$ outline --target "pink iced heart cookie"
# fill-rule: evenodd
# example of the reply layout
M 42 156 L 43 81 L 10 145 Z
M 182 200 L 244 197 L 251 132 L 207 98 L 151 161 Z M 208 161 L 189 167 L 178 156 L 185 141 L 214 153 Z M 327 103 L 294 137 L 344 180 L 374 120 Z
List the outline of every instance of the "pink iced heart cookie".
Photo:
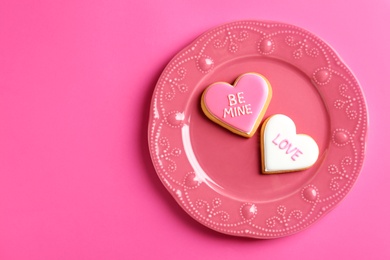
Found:
M 298 171 L 306 169 L 312 166 L 317 161 L 319 153 L 319 149 L 317 144 L 313 138 L 304 134 L 296 134 L 296 127 L 292 119 L 282 114 L 276 114 L 266 119 L 262 127 L 260 141 L 262 161 L 262 173 L 267 174 L 282 173 L 287 172 Z
M 262 119 L 271 99 L 272 95 L 271 85 L 265 77 L 256 73 L 246 73 L 237 78 L 233 85 L 223 82 L 218 82 L 211 85 L 203 92 L 201 103 L 202 109 L 207 117 L 216 123 L 236 134 L 246 137 L 251 137 L 256 131 Z

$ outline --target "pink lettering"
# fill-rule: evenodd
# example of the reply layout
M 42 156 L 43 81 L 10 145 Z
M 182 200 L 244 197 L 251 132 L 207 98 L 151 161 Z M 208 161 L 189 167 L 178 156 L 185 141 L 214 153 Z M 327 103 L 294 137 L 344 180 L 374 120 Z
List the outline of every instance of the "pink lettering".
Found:
M 276 141 L 280 135 L 279 133 L 272 142 L 273 143 L 276 145 L 278 145 L 278 143 L 276 143 Z
M 296 158 L 299 157 L 299 154 L 304 154 L 299 150 L 297 149 L 295 153 L 291 156 L 291 159 L 294 161 L 296 161 Z
M 290 145 L 287 139 L 282 140 L 279 144 L 279 148 L 282 150 L 285 149 L 289 144 L 291 147 L 291 143 Z
M 286 154 L 289 154 L 297 150 L 299 149 L 296 147 L 290 150 L 291 146 L 292 148 L 291 144 L 292 146 L 291 142 L 290 144 L 286 151 Z
M 288 139 L 284 139 L 281 141 L 278 140 L 280 136 L 280 133 L 278 133 L 276 137 L 272 140 L 272 143 L 277 146 L 280 150 L 286 150 L 286 154 L 292 154 L 291 157 L 291 158 L 294 162 L 303 152 L 296 147 L 293 147 L 293 145 Z

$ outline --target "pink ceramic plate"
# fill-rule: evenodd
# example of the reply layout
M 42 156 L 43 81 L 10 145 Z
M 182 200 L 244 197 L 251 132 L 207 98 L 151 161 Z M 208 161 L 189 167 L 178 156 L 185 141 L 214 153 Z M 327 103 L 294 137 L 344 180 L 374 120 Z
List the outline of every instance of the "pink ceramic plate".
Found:
M 357 178 L 363 163 L 367 128 L 367 111 L 363 94 L 358 83 L 350 71 L 334 51 L 320 39 L 307 31 L 287 24 L 258 21 L 241 21 L 227 24 L 208 31 L 174 57 L 162 74 L 156 86 L 152 101 L 149 125 L 149 143 L 151 155 L 157 173 L 164 185 L 188 214 L 207 227 L 226 234 L 259 238 L 275 238 L 295 233 L 311 225 L 331 210 L 347 195 Z M 210 84 L 221 81 L 232 83 L 238 76 L 248 72 L 255 72 L 264 75 L 272 84 L 273 96 L 264 118 L 274 114 L 285 114 L 294 120 L 298 133 L 310 134 L 316 141 L 320 150 L 319 158 L 315 165 L 305 171 L 272 175 L 262 175 L 259 136 L 260 129 L 249 139 L 236 135 L 219 126 L 207 118 L 201 110 L 200 101 L 202 91 Z

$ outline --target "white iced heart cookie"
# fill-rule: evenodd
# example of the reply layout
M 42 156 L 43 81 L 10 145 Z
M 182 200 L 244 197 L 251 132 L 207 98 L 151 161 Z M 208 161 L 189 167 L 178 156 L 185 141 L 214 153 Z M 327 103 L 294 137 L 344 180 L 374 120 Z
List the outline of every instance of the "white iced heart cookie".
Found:
M 282 114 L 277 114 L 268 118 L 264 123 L 262 127 L 260 141 L 262 161 L 262 173 L 267 174 L 282 173 L 287 172 L 298 171 L 306 169 L 312 166 L 317 161 L 319 153 L 319 149 L 317 144 L 313 138 L 304 134 L 296 134 L 296 126 L 292 119 Z

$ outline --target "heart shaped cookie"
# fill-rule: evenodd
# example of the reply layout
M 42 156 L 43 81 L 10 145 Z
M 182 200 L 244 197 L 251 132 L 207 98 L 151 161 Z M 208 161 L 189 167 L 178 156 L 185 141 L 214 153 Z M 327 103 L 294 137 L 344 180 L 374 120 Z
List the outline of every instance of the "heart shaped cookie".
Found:
M 233 85 L 225 82 L 218 82 L 211 85 L 204 90 L 201 100 L 201 107 L 206 116 L 214 122 L 236 134 L 246 137 L 251 137 L 256 131 L 262 119 L 272 97 L 272 89 L 270 84 L 264 76 L 256 73 L 246 73 L 237 78 Z
M 292 119 L 282 114 L 277 114 L 267 118 L 262 127 L 260 141 L 262 161 L 262 173 L 267 174 L 282 173 L 287 172 L 298 171 L 306 169 L 312 166 L 317 161 L 319 153 L 319 149 L 317 144 L 313 138 L 304 134 L 296 134 L 296 127 Z

